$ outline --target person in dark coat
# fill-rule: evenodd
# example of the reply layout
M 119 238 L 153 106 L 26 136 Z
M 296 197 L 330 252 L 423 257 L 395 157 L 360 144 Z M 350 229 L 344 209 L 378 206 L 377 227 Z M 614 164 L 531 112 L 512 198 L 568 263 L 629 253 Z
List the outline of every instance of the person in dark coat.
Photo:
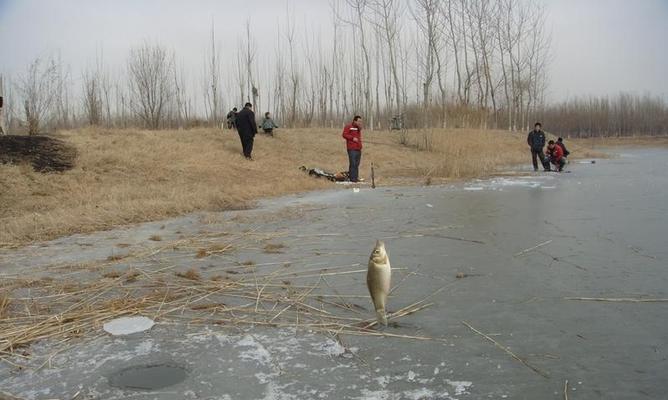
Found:
M 527 138 L 527 142 L 530 148 L 532 156 L 534 171 L 538 171 L 537 157 L 540 158 L 541 162 L 545 171 L 550 171 L 549 163 L 546 159 L 544 154 L 543 149 L 545 145 L 545 133 L 541 130 L 542 126 L 540 122 L 537 122 L 535 125 L 534 130 L 529 133 Z
M 252 160 L 252 154 L 254 137 L 258 130 L 254 114 L 251 103 L 246 103 L 244 107 L 236 116 L 235 123 L 241 142 L 244 156 L 249 160 Z

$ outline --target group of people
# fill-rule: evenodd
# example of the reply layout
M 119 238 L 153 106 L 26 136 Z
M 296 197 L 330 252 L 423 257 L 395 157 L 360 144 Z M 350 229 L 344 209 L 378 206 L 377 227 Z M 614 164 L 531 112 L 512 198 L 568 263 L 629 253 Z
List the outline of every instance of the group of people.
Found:
M 553 139 L 548 142 L 546 151 L 544 152 L 546 138 L 545 134 L 542 130 L 542 124 L 538 121 L 532 131 L 528 133 L 527 142 L 531 151 L 534 171 L 538 171 L 538 160 L 539 158 L 545 171 L 551 171 L 551 163 L 560 173 L 563 169 L 567 162 L 567 157 L 570 153 L 566 148 L 561 137 L 558 138 L 556 142 Z
M 229 112 L 226 117 L 227 129 L 236 129 L 239 135 L 242 147 L 244 157 L 249 160 L 253 160 L 252 154 L 254 138 L 258 131 L 252 104 L 247 102 L 241 111 L 237 111 L 236 107 Z M 359 167 L 361 159 L 362 141 L 361 137 L 362 125 L 362 116 L 356 115 L 353 119 L 353 121 L 345 126 L 342 136 L 346 141 L 346 145 L 349 161 L 349 166 L 348 175 L 351 182 L 359 182 Z M 273 129 L 278 128 L 271 116 L 267 111 L 262 122 L 261 127 L 266 134 L 273 136 Z
M 550 139 L 544 152 L 546 137 L 542 129 L 542 124 L 538 121 L 527 137 L 527 143 L 530 147 L 534 171 L 538 171 L 538 158 L 545 171 L 551 171 L 551 165 L 554 165 L 557 171 L 562 172 L 567 162 L 567 158 L 570 153 L 566 148 L 561 137 L 555 141 Z M 241 111 L 237 112 L 237 108 L 233 108 L 226 116 L 228 129 L 236 129 L 239 135 L 244 155 L 248 160 L 252 160 L 252 154 L 254 138 L 258 131 L 252 104 L 247 102 Z M 342 135 L 346 142 L 349 163 L 348 174 L 350 182 L 359 182 L 359 166 L 361 161 L 362 139 L 362 119 L 361 115 L 356 115 L 351 122 L 344 127 Z M 273 129 L 278 127 L 274 122 L 269 112 L 265 112 L 261 127 L 265 133 L 273 136 Z
M 248 101 L 240 112 L 235 106 L 227 115 L 226 118 L 227 129 L 236 129 L 240 138 L 243 154 L 247 160 L 253 160 L 252 153 L 255 135 L 258 133 L 258 129 L 252 104 Z M 273 129 L 278 127 L 273 120 L 270 113 L 266 112 L 263 120 L 261 124 L 264 133 L 273 136 Z

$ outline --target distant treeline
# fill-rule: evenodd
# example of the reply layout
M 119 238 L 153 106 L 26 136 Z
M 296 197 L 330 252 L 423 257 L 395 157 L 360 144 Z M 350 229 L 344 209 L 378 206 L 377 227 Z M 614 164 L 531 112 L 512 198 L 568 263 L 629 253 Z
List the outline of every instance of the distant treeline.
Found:
M 547 106 L 544 111 L 542 119 L 546 130 L 560 136 L 579 137 L 625 136 L 639 135 L 658 136 L 668 135 L 668 105 L 664 99 L 647 94 L 642 96 L 625 93 L 612 97 L 578 97 L 559 103 Z

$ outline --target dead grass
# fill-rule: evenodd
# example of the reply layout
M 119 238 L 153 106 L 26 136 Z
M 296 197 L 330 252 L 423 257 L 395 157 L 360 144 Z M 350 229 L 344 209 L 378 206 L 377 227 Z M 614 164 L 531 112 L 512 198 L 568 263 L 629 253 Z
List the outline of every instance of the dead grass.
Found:
M 314 166 L 333 171 L 347 169 L 347 157 L 339 129 L 314 129 L 280 130 L 275 138 L 257 135 L 253 163 L 242 158 L 238 136 L 230 130 L 201 129 L 172 131 L 110 130 L 101 127 L 59 132 L 59 137 L 76 146 L 79 155 L 75 169 L 64 173 L 36 174 L 28 165 L 0 165 L 0 247 L 12 247 L 65 235 L 103 230 L 132 223 L 158 220 L 200 210 L 213 211 L 246 208 L 254 199 L 334 187 L 329 181 L 309 177 L 297 168 L 302 165 Z M 431 178 L 456 179 L 487 175 L 504 166 L 528 162 L 524 133 L 456 129 L 443 130 L 409 131 L 406 136 L 407 145 L 399 145 L 399 134 L 392 132 L 365 132 L 365 144 L 360 172 L 364 178 L 370 176 L 370 163 L 374 162 L 377 185 L 433 182 Z

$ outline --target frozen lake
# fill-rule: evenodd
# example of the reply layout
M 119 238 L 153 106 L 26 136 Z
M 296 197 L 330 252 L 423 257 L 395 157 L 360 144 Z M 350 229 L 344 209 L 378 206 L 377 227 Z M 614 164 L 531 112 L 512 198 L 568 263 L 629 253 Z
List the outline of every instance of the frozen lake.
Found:
M 28 399 L 76 398 L 81 399 L 500 399 L 563 399 L 564 381 L 568 380 L 569 399 L 657 399 L 667 394 L 668 302 L 610 302 L 575 300 L 569 298 L 668 299 L 668 151 L 664 149 L 623 150 L 617 158 L 568 165 L 569 173 L 529 174 L 442 186 L 385 188 L 323 192 L 263 202 L 258 209 L 218 214 L 200 214 L 106 232 L 64 238 L 38 246 L 0 252 L 0 275 L 47 273 L 53 264 L 105 259 L 119 242 L 127 244 L 129 249 L 159 245 L 146 240 L 159 232 L 164 242 L 206 230 L 251 229 L 281 233 L 282 252 L 270 253 L 250 248 L 202 262 L 204 270 L 250 259 L 257 263 L 288 263 L 296 269 L 359 264 L 364 269 L 376 238 L 384 240 L 394 269 L 394 284 L 401 282 L 388 301 L 391 312 L 432 294 L 430 307 L 402 318 L 384 332 L 433 338 L 429 340 L 343 335 L 340 342 L 320 333 L 288 328 L 232 327 L 157 322 L 149 332 L 127 337 L 113 337 L 103 334 L 78 339 L 39 370 L 42 362 L 20 371 L 7 364 L 0 365 L 0 389 Z M 186 371 L 185 379 L 154 391 L 114 386 L 114 375 L 130 366 L 176 365 Z M 364 272 L 327 278 L 331 294 L 367 295 Z M 29 348 L 33 355 L 51 354 L 54 343 L 42 340 Z M 194 261 L 169 253 L 160 256 L 175 264 L 191 265 Z M 474 328 L 526 361 L 525 365 L 469 327 Z M 351 300 L 373 317 L 368 297 Z

